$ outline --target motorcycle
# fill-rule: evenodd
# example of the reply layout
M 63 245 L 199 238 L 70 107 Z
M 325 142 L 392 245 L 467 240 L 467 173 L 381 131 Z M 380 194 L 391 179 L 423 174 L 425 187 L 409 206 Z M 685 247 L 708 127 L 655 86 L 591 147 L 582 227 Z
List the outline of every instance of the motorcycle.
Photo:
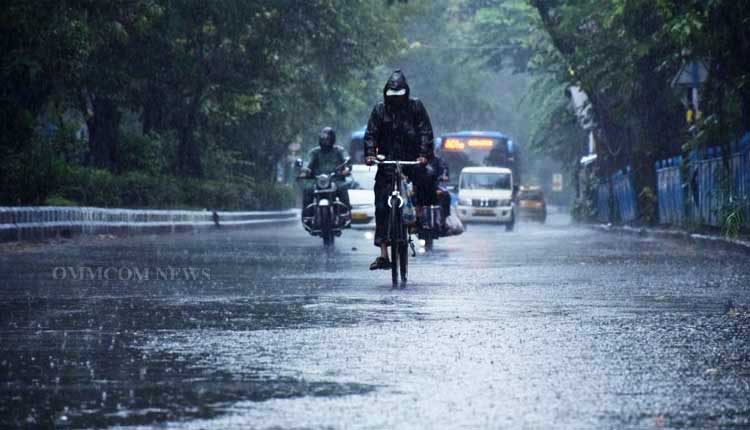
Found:
M 335 238 L 341 236 L 343 229 L 351 227 L 351 209 L 337 197 L 339 186 L 336 181 L 337 178 L 344 178 L 349 175 L 349 168 L 352 160 L 348 158 L 332 172 L 318 175 L 313 178 L 309 169 L 302 169 L 297 180 L 314 179 L 313 202 L 302 209 L 301 221 L 304 228 L 311 235 L 321 237 L 325 246 L 333 246 Z M 302 167 L 302 160 L 297 160 L 297 166 Z
M 445 235 L 445 229 L 446 215 L 441 205 L 432 205 L 430 206 L 424 206 L 420 207 L 417 216 L 417 229 L 416 231 L 418 239 L 424 243 L 424 249 L 429 252 L 433 249 L 434 241 Z M 447 189 L 438 184 L 436 191 L 438 198 L 438 202 L 442 198 L 444 193 L 448 193 Z
M 433 205 L 431 206 L 422 206 L 417 217 L 417 237 L 422 241 L 424 241 L 424 247 L 427 252 L 433 250 L 434 240 L 441 238 L 444 225 L 442 209 L 439 205 Z

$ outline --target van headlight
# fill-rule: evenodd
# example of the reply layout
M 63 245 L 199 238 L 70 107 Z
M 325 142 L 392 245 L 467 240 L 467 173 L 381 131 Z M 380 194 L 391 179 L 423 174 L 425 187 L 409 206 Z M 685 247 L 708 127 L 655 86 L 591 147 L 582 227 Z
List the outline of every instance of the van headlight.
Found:
M 317 176 L 316 180 L 316 184 L 319 189 L 325 189 L 329 187 L 330 185 L 330 178 L 327 174 L 322 174 Z
M 500 200 L 498 205 L 501 207 L 504 207 L 511 206 L 511 200 Z
M 458 201 L 458 205 L 463 206 L 471 206 L 472 204 L 472 200 L 467 198 L 459 198 Z

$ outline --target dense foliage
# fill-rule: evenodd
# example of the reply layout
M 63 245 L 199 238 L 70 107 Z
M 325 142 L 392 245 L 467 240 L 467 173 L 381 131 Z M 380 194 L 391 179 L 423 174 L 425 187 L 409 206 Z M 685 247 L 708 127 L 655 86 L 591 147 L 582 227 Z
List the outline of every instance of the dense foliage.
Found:
M 274 2 L 235 0 L 141 0 L 110 2 L 86 0 L 29 2 L 12 0 L 0 14 L 0 45 L 3 53 L 0 68 L 0 204 L 28 204 L 69 199 L 80 204 L 115 205 L 186 205 L 236 207 L 254 206 L 273 186 L 276 162 L 286 156 L 288 144 L 299 142 L 323 123 L 351 115 L 352 105 L 365 106 L 360 99 L 363 77 L 403 45 L 398 29 L 418 5 L 346 0 L 279 0 Z
M 636 172 L 638 195 L 654 196 L 654 161 L 698 147 L 727 145 L 747 130 L 750 123 L 750 12 L 739 2 L 728 0 L 413 0 L 409 1 L 321 0 L 228 0 L 36 1 L 11 0 L 0 14 L 0 127 L 0 204 L 69 203 L 107 205 L 172 205 L 238 208 L 289 200 L 290 191 L 274 184 L 276 164 L 287 157 L 289 144 L 310 145 L 321 126 L 334 125 L 343 141 L 347 131 L 362 126 L 390 68 L 401 67 L 408 75 L 414 94 L 424 100 L 438 132 L 470 128 L 498 129 L 511 135 L 524 149 L 565 164 L 573 177 L 588 140 L 572 110 L 566 91 L 574 85 L 587 93 L 593 114 L 600 178 L 629 165 Z M 702 60 L 709 68 L 709 79 L 701 89 L 701 114 L 692 130 L 684 121 L 688 91 L 671 87 L 671 80 L 684 64 Z M 645 219 L 652 219 L 653 202 L 644 199 L 641 209 Z
M 750 34 L 747 30 L 750 12 L 738 2 L 727 0 L 706 1 L 590 0 L 484 0 L 471 3 L 478 25 L 474 40 L 490 66 L 532 74 L 537 90 L 532 93 L 534 121 L 531 145 L 546 153 L 554 154 L 573 167 L 583 148 L 577 142 L 583 142 L 566 107 L 568 101 L 560 95 L 566 87 L 578 86 L 587 93 L 595 117 L 599 174 L 605 176 L 629 164 L 634 169 L 638 195 L 652 197 L 655 184 L 653 164 L 656 160 L 679 154 L 685 143 L 685 149 L 709 145 L 727 145 L 750 127 L 750 100 L 748 87 Z M 685 63 L 703 61 L 709 64 L 709 80 L 702 89 L 702 116 L 690 134 L 685 119 L 688 92 L 671 87 L 672 79 Z M 645 220 L 653 219 L 654 202 L 644 198 L 640 208 Z

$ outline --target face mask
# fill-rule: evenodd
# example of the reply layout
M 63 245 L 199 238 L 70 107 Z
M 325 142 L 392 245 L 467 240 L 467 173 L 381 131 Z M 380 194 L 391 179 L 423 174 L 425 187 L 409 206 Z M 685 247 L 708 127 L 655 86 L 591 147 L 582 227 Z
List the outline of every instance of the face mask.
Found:
M 388 89 L 386 92 L 386 97 L 402 97 L 406 95 L 406 88 L 398 90 L 392 89 Z
M 386 103 L 391 106 L 397 107 L 401 107 L 405 106 L 407 102 L 407 98 L 406 97 L 402 95 L 397 95 L 399 96 L 386 96 Z

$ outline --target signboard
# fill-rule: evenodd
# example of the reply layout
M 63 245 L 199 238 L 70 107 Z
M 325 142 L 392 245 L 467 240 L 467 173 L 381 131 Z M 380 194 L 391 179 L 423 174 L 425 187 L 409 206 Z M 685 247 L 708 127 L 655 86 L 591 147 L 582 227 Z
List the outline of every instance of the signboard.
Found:
M 673 87 L 680 87 L 697 88 L 707 81 L 709 72 L 704 62 L 692 62 L 684 65 L 673 79 L 672 84 Z
M 558 173 L 554 174 L 553 173 L 552 182 L 552 190 L 556 192 L 561 192 L 563 189 L 563 175 Z

